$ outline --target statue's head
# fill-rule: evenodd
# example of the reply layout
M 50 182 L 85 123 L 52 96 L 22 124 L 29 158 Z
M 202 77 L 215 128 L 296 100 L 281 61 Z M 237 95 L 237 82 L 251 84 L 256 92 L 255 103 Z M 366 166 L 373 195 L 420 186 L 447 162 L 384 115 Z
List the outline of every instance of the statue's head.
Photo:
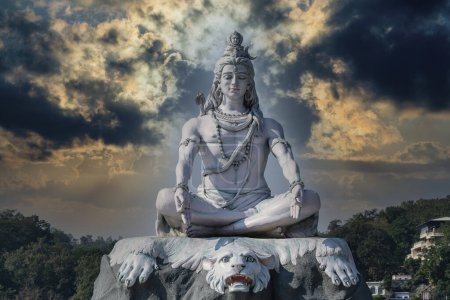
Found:
M 216 62 L 214 70 L 214 78 L 211 90 L 206 100 L 204 108 L 204 113 L 217 108 L 222 103 L 223 95 L 220 88 L 222 73 L 225 66 L 230 65 L 234 67 L 243 66 L 238 68 L 241 69 L 246 70 L 248 77 L 248 83 L 246 91 L 243 97 L 244 106 L 251 110 L 255 116 L 262 119 L 262 113 L 259 108 L 259 100 L 256 91 L 254 79 L 255 74 L 252 62 L 253 58 L 248 52 L 248 47 L 243 48 L 242 44 L 243 38 L 241 34 L 235 31 L 228 37 L 228 45 L 225 50 L 223 56 Z

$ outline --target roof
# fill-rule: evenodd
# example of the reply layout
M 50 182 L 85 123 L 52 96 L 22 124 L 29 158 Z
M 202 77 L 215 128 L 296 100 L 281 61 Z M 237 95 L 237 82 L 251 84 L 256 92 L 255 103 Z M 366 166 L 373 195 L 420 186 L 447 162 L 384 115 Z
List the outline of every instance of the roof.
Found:
M 438 218 L 432 219 L 428 221 L 417 226 L 417 227 L 421 227 L 430 223 L 437 223 L 446 222 L 450 222 L 450 217 L 440 217 L 442 218 Z
M 443 218 L 438 218 L 430 220 L 431 221 L 441 221 L 446 222 L 450 221 L 450 217 L 441 217 Z

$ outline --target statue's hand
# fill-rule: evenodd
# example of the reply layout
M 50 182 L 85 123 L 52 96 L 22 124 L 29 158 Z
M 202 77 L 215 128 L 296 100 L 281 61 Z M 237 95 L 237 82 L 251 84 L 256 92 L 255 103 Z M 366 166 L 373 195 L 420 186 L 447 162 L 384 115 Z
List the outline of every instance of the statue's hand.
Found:
M 176 211 L 180 213 L 181 213 L 181 217 L 183 224 L 189 226 L 191 221 L 190 204 L 190 194 L 185 190 L 181 188 L 177 188 L 175 192 L 174 198 L 175 198 Z
M 300 213 L 303 201 L 303 190 L 301 186 L 300 185 L 296 185 L 291 191 L 292 199 L 290 207 L 290 214 L 293 219 L 299 219 L 300 217 Z
M 144 283 L 148 278 L 153 271 L 159 269 L 155 259 L 153 257 L 140 253 L 130 253 L 122 264 L 119 270 L 118 275 L 119 281 L 125 284 L 126 287 L 132 287 L 138 277 L 140 283 Z

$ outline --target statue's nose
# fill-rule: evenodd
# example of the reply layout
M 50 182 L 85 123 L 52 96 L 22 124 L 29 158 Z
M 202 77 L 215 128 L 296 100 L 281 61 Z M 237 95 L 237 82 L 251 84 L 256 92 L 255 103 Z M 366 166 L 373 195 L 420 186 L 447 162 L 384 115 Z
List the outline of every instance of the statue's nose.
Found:
M 236 264 L 231 265 L 232 268 L 239 272 L 243 269 L 244 269 L 245 265 L 243 264 L 236 263 Z

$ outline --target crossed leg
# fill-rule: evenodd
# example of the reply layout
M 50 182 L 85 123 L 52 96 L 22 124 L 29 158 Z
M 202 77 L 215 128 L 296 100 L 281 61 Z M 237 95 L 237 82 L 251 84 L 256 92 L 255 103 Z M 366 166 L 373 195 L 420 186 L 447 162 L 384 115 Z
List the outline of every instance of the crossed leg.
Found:
M 252 208 L 245 211 L 234 210 L 230 210 L 216 207 L 194 194 L 191 194 L 191 223 L 198 225 L 212 227 L 218 227 L 227 225 L 250 216 L 256 212 L 256 209 Z M 166 188 L 159 191 L 156 203 L 156 207 L 158 211 L 172 228 L 182 228 L 182 223 L 180 213 L 176 212 L 174 196 L 174 192 L 172 188 Z
M 320 198 L 316 192 L 309 190 L 305 190 L 302 206 L 299 219 L 293 219 L 290 214 L 291 195 L 287 193 L 263 200 L 256 205 L 256 213 L 240 219 L 228 225 L 216 227 L 204 226 L 198 225 L 194 223 L 187 229 L 188 236 L 195 237 L 220 236 L 226 236 L 269 233 L 280 227 L 284 227 L 292 225 L 306 219 L 319 211 L 320 207 Z

